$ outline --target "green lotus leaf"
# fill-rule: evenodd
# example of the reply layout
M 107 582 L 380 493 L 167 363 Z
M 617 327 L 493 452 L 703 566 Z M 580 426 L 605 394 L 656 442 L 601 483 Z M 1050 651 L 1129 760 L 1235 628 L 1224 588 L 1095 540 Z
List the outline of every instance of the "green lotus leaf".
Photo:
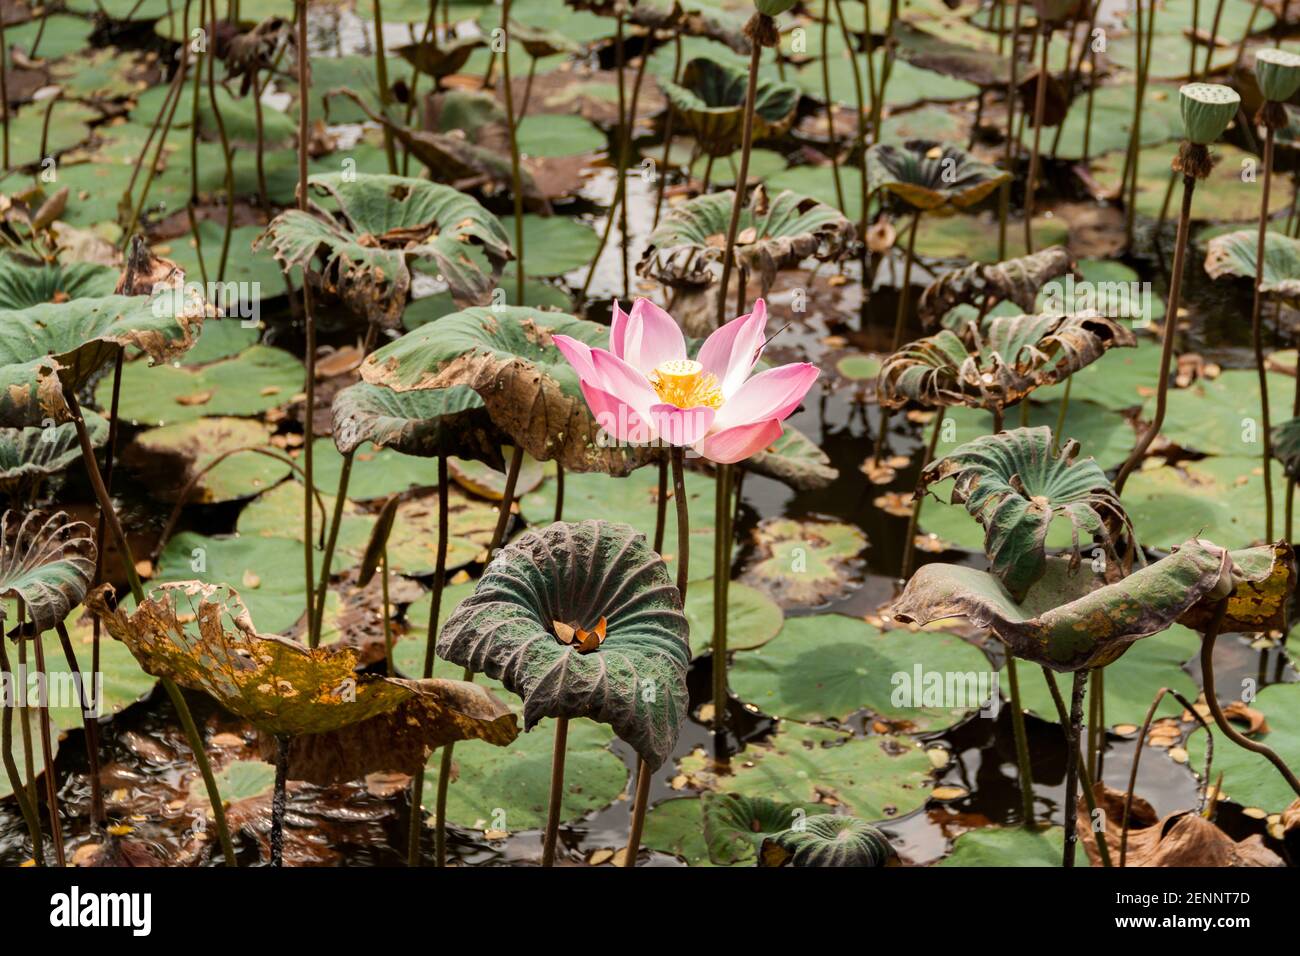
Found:
M 356 654 L 351 648 L 310 648 L 282 637 L 259 634 L 237 593 L 227 586 L 188 581 L 158 586 L 132 613 L 108 605 L 108 584 L 91 594 L 87 604 L 102 619 L 109 634 L 127 646 L 148 673 L 176 681 L 181 686 L 209 694 L 225 708 L 271 736 L 312 737 L 291 743 L 291 766 L 297 750 L 296 778 L 324 782 L 353 779 L 373 770 L 419 771 L 432 748 L 469 737 L 505 746 L 517 735 L 514 715 L 484 689 L 456 681 L 408 681 L 356 673 Z
M 734 761 L 731 774 L 717 774 L 710 757 L 700 748 L 680 760 L 682 773 L 722 791 L 792 803 L 834 800 L 843 811 L 865 819 L 901 816 L 924 805 L 929 795 L 932 766 L 920 745 L 912 739 L 891 735 L 856 737 L 844 731 L 783 721 L 775 734 L 746 748 L 743 761 Z
M 1062 246 L 1053 246 L 1035 253 L 993 264 L 975 263 L 942 274 L 924 290 L 917 304 L 918 317 L 927 325 L 934 325 L 958 305 L 991 306 L 1004 301 L 1013 302 L 1023 313 L 1035 313 L 1039 294 L 1045 284 L 1070 272 L 1074 264 L 1068 250 Z
M 13 253 L 0 254 L 0 302 L 4 302 L 7 308 L 20 309 L 46 303 L 56 303 L 86 297 L 99 297 L 113 294 L 118 276 L 117 271 L 108 267 L 88 262 L 50 263 L 31 260 Z
M 915 209 L 940 215 L 949 215 L 978 203 L 1011 177 L 1008 173 L 976 160 L 962 148 L 926 140 L 908 140 L 900 146 L 892 144 L 876 144 L 867 151 L 869 191 L 884 190 L 893 194 Z
M 328 291 L 338 294 L 352 311 L 386 328 L 398 328 L 409 294 L 412 268 L 417 262 L 438 273 L 458 302 L 480 301 L 490 291 L 504 262 L 511 257 L 509 241 L 500 222 L 471 197 L 451 187 L 419 179 L 385 175 L 337 173 L 311 176 L 309 183 L 338 204 L 340 221 L 322 219 L 297 209 L 276 216 L 256 245 L 269 247 L 286 272 L 296 265 L 311 272 Z M 485 275 L 467 250 L 478 246 L 492 264 L 492 275 Z M 324 262 L 318 269 L 314 266 L 318 253 Z
M 1274 426 L 1271 432 L 1271 449 L 1274 457 L 1282 463 L 1288 477 L 1295 479 L 1300 477 L 1300 418 L 1292 418 Z
M 724 155 L 733 151 L 740 143 L 744 127 L 748 71 L 710 58 L 698 57 L 689 61 L 682 71 L 680 84 L 661 78 L 660 84 L 680 124 L 695 135 L 702 149 L 715 155 Z M 756 91 L 752 126 L 754 141 L 781 137 L 790 129 L 800 96 L 800 89 L 792 84 L 760 78 Z
M 933 483 L 955 478 L 951 502 L 962 505 L 985 529 L 984 549 L 994 573 L 1016 600 L 1023 600 L 1027 591 L 1045 572 L 1045 548 L 1049 526 L 1058 518 L 1068 520 L 1072 533 L 1071 563 L 1076 569 L 1081 559 L 1080 533 L 1100 542 L 1108 555 L 1118 562 L 1114 538 L 1123 530 L 1132 535 L 1132 525 L 1115 490 L 1094 458 L 1075 460 L 1080 444 L 1070 439 L 1056 451 L 1050 427 L 1015 429 L 981 437 L 926 465 L 918 481 L 918 492 L 926 492 Z
M 753 531 L 754 557 L 741 576 L 743 581 L 769 594 L 784 607 L 805 607 L 822 605 L 858 585 L 863 563 L 861 555 L 868 545 L 866 535 L 855 525 L 825 520 L 801 520 L 790 518 L 769 518 L 761 521 Z
M 0 428 L 0 492 L 16 498 L 34 487 L 43 479 L 61 472 L 81 459 L 79 440 L 73 422 L 66 422 L 57 426 L 20 428 Z M 83 415 L 93 447 L 101 447 L 107 439 L 109 427 L 104 419 L 92 412 L 84 411 Z
M 1046 573 L 1020 604 L 996 576 L 973 568 L 939 563 L 926 564 L 915 573 L 893 608 L 898 620 L 924 625 L 951 617 L 965 617 L 978 627 L 987 627 L 1016 656 L 1064 673 L 1106 665 L 1119 658 L 1133 642 L 1164 630 L 1208 597 L 1222 598 L 1231 585 L 1232 562 L 1228 551 L 1208 542 L 1190 539 L 1169 556 L 1108 585 L 1086 564 L 1071 574 L 1069 559 L 1048 558 Z
M 269 444 L 272 429 L 260 420 L 228 417 L 208 417 L 152 429 L 139 433 L 124 452 L 123 461 L 145 477 L 155 496 L 164 501 L 175 501 L 191 479 L 203 472 L 186 501 L 216 503 L 251 497 L 273 486 L 290 473 L 291 466 L 281 458 L 251 450 L 264 447 L 270 452 L 276 451 Z M 223 455 L 228 456 L 209 470 L 204 471 Z
M 481 461 L 504 468 L 495 431 L 479 395 L 467 386 L 401 391 L 361 382 L 338 392 L 332 403 L 333 435 L 338 451 L 348 455 L 367 442 L 405 454 L 423 457 L 450 454 Z
M 1214 774 L 1223 771 L 1223 799 L 1262 809 L 1269 813 L 1281 813 L 1294 804 L 1296 794 L 1270 761 L 1261 754 L 1233 745 L 1214 747 Z M 1292 682 L 1265 686 L 1248 705 L 1263 713 L 1267 721 L 1267 729 L 1251 736 L 1276 752 L 1287 765 L 1293 768 L 1300 764 L 1300 687 Z M 1203 766 L 1208 732 L 1197 726 L 1187 738 L 1186 745 L 1191 766 Z
M 79 389 L 123 347 L 140 348 L 154 364 L 175 360 L 194 344 L 202 321 L 202 308 L 193 303 L 183 304 L 169 289 L 156 296 L 110 296 L 81 298 L 59 303 L 46 303 L 22 309 L 0 309 L 0 425 L 19 427 L 44 424 L 45 419 L 67 420 L 62 390 L 64 386 Z
M 687 624 L 680 595 L 670 581 L 666 567 L 641 534 L 627 526 L 591 520 L 580 524 L 558 523 L 520 536 L 491 561 L 472 595 L 451 615 L 437 641 L 438 656 L 494 677 L 523 699 L 526 730 L 545 717 L 587 717 L 610 725 L 655 771 L 672 753 L 689 706 L 685 675 L 690 658 Z M 573 644 L 562 644 L 556 634 L 556 623 L 592 630 L 602 620 L 607 622 L 606 638 L 595 649 L 585 653 Z
M 840 260 L 851 254 L 856 243 L 856 227 L 840 211 L 813 198 L 785 190 L 770 200 L 761 186 L 753 191 L 741 214 L 734 253 L 736 262 L 751 275 L 760 276 L 764 295 L 780 270 L 794 268 L 809 257 L 823 262 Z M 712 284 L 719 274 L 735 194 L 732 190 L 698 196 L 669 211 L 651 235 L 637 268 L 637 273 L 676 288 L 703 288 Z
M 559 313 L 549 313 L 525 307 L 471 308 L 418 328 L 371 354 L 360 367 L 363 380 L 400 391 L 467 386 L 479 394 L 498 429 L 539 461 L 556 460 L 570 471 L 602 471 L 623 475 L 646 459 L 650 450 L 607 447 L 581 392 L 578 376 L 553 343 L 552 334 L 563 333 L 592 346 L 606 346 L 609 332 L 604 326 Z
M 1269 230 L 1265 235 L 1264 263 L 1260 286 L 1262 292 L 1276 294 L 1281 300 L 1294 307 L 1300 302 L 1300 241 Z M 1255 229 L 1235 231 L 1217 236 L 1209 241 L 1205 261 L 1206 272 L 1214 279 L 1231 276 L 1254 279 L 1257 274 L 1257 255 L 1258 233 Z
M 806 824 L 808 817 L 832 813 L 832 807 L 814 803 L 785 803 L 761 796 L 754 797 L 731 793 L 706 793 L 700 799 L 704 835 L 710 860 L 717 865 L 730 865 L 753 862 L 757 856 L 759 846 L 768 836 L 783 832 L 798 824 Z
M 880 404 L 893 409 L 914 401 L 930 408 L 957 405 L 999 410 L 1017 402 L 1038 387 L 1056 384 L 1100 358 L 1109 348 L 1137 346 L 1133 332 L 1118 321 L 1090 311 L 1065 315 L 996 316 L 978 330 L 970 322 L 960 335 L 946 329 L 901 348 L 886 360 L 877 383 Z
M 91 528 L 84 523 L 71 521 L 66 513 L 58 512 L 51 515 L 35 511 L 26 512 L 6 511 L 0 519 L 0 598 L 21 598 L 26 604 L 26 620 L 38 634 L 59 624 L 85 597 L 95 571 L 96 551 Z M 0 626 L 4 623 L 5 607 L 0 603 Z
M 781 482 L 798 491 L 815 491 L 827 487 L 839 477 L 839 471 L 831 465 L 830 458 L 815 442 L 793 427 L 786 425 L 783 434 L 770 446 L 752 456 L 745 464 L 746 469 Z
M 894 852 L 887 838 L 880 830 L 857 818 L 843 815 L 820 815 L 801 822 L 799 826 L 763 839 L 759 853 L 759 865 L 765 867 L 874 867 L 883 865 Z
M 984 827 L 962 833 L 954 842 L 951 853 L 935 865 L 945 867 L 1060 867 L 1063 849 L 1063 829 L 1059 826 L 1043 831 L 1032 831 L 1022 827 Z M 1088 865 L 1086 857 L 1080 853 L 1081 859 L 1077 865 Z

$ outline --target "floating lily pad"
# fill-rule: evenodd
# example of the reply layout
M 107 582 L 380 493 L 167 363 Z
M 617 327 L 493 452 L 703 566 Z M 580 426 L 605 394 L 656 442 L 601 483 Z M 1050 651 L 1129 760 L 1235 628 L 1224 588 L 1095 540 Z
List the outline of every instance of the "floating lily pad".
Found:
M 1192 216 L 1197 220 L 1243 221 L 1257 218 L 1260 210 L 1260 184 L 1256 178 L 1244 179 L 1242 173 L 1248 167 L 1254 170 L 1259 161 L 1257 157 L 1231 145 L 1218 144 L 1213 151 L 1219 161 L 1208 179 L 1198 183 L 1193 199 Z M 1170 164 L 1175 150 L 1165 144 L 1140 150 L 1138 163 L 1137 211 L 1151 219 L 1159 216 L 1171 174 Z M 1100 159 L 1094 166 L 1096 181 L 1109 191 L 1117 190 L 1123 162 L 1123 153 L 1113 153 Z M 1270 214 L 1286 210 L 1290 206 L 1294 189 L 1287 177 L 1274 176 L 1272 185 Z M 1171 208 L 1177 211 L 1177 198 Z
M 122 418 L 142 425 L 168 425 L 196 420 L 205 416 L 253 416 L 288 402 L 303 389 L 305 373 L 301 362 L 289 352 L 266 346 L 254 345 L 238 355 L 198 368 L 164 366 L 152 369 L 142 360 L 124 365 L 118 409 Z M 107 410 L 111 404 L 113 383 L 110 376 L 102 379 L 96 391 L 96 403 Z
M 738 656 L 730 669 L 730 683 L 739 698 L 774 716 L 803 721 L 843 721 L 864 708 L 914 731 L 946 727 L 986 704 L 992 669 L 981 651 L 955 636 L 936 632 L 913 632 L 903 629 L 884 632 L 859 619 L 833 614 L 790 618 L 777 639 L 759 649 Z M 962 675 L 962 681 L 954 688 L 967 699 L 946 701 L 944 685 L 935 693 L 915 684 L 919 674 Z
M 291 470 L 289 464 L 274 457 L 245 449 L 269 446 L 270 428 L 259 421 L 251 419 L 210 417 L 140 432 L 126 451 L 124 461 L 150 478 L 154 492 L 163 500 L 175 500 L 191 478 L 226 452 L 235 452 L 201 477 L 188 498 L 188 502 L 217 503 L 251 497 L 268 489 L 288 475 Z
M 1095 158 L 1119 150 L 1127 149 L 1133 126 L 1135 88 L 1133 83 L 1108 83 L 1098 86 L 1092 96 L 1092 117 L 1088 142 L 1088 157 Z M 1181 138 L 1183 128 L 1176 87 L 1165 84 L 1150 84 L 1143 99 L 1140 137 L 1142 146 L 1152 146 Z M 1063 160 L 1079 160 L 1083 158 L 1084 131 L 1087 124 L 1089 97 L 1081 92 L 1071 102 L 1058 143 L 1056 129 L 1046 129 L 1041 139 L 1045 153 L 1055 143 L 1054 156 Z M 1031 125 L 1025 124 L 1021 142 L 1028 148 L 1032 143 L 1034 133 Z M 1160 48 L 1163 39 L 1154 46 Z
M 1064 830 L 1058 826 L 1044 831 L 1031 831 L 1021 827 L 985 827 L 961 834 L 954 843 L 952 852 L 935 865 L 946 867 L 1060 867 L 1064 846 Z M 1081 853 L 1076 856 L 1076 865 L 1088 865 L 1086 856 Z
M 729 651 L 746 650 L 761 647 L 780 633 L 784 620 L 782 609 L 764 592 L 734 581 L 728 585 L 727 615 L 727 645 Z M 704 581 L 695 581 L 688 586 L 685 613 L 690 625 L 691 652 L 694 657 L 709 653 L 711 647 L 715 604 L 712 583 Z
M 867 546 L 866 535 L 855 526 L 837 522 L 772 518 L 763 520 L 753 532 L 757 555 L 742 574 L 742 580 L 770 594 L 784 607 L 823 605 L 853 587 L 862 565 L 861 553 Z
M 1226 370 L 1214 379 L 1199 379 L 1186 388 L 1172 389 L 1168 393 L 1166 414 L 1161 433 L 1171 441 L 1186 449 L 1217 455 L 1251 456 L 1261 454 L 1263 439 L 1258 377 L 1256 371 Z M 1270 372 L 1267 376 L 1270 404 L 1275 416 L 1291 407 L 1295 388 L 1293 378 Z M 1154 414 L 1154 396 L 1146 404 L 1142 417 L 1149 421 Z
M 791 803 L 816 802 L 822 796 L 833 798 L 848 813 L 868 819 L 900 816 L 920 807 L 928 799 L 931 764 L 919 745 L 905 738 L 879 735 L 860 739 L 839 731 L 787 722 L 767 743 L 749 746 L 732 774 L 715 778 L 718 791 Z M 681 761 L 683 773 L 698 775 L 705 770 L 709 758 L 697 751 Z
M 453 764 L 454 784 L 448 788 L 447 821 L 468 829 L 517 831 L 540 828 L 545 824 L 548 812 L 554 723 L 548 720 L 521 736 L 508 748 L 490 747 L 475 743 L 455 747 Z M 605 725 L 586 720 L 572 720 L 568 729 L 564 784 L 560 813 L 560 823 L 572 823 L 614 802 L 627 786 L 628 774 L 625 764 L 608 749 L 615 735 Z M 440 760 L 435 758 L 425 768 L 424 794 L 436 794 Z
M 1264 757 L 1225 740 L 1215 727 L 1213 774 L 1223 773 L 1222 790 L 1225 798 L 1246 806 L 1259 807 L 1271 813 L 1284 811 L 1297 798 L 1295 793 L 1273 764 Z M 1300 767 L 1300 684 L 1278 684 L 1263 688 L 1249 706 L 1262 712 L 1267 720 L 1268 730 L 1251 736 L 1274 750 L 1290 768 Z M 1203 766 L 1205 750 L 1205 731 L 1198 727 L 1189 737 L 1186 745 L 1191 766 Z
M 545 217 L 527 214 L 523 220 L 524 233 L 525 267 L 528 274 L 535 276 L 558 276 L 587 265 L 595 254 L 599 243 L 599 238 L 591 227 L 564 216 Z M 502 216 L 501 225 L 512 242 L 515 235 L 514 216 Z
M 966 215 L 939 219 L 923 217 L 918 229 L 916 255 L 927 257 L 995 262 L 999 260 L 997 217 L 984 215 Z M 1069 238 L 1069 226 L 1062 219 L 1045 216 L 1035 216 L 1033 224 L 1034 247 L 1040 249 L 1067 242 Z M 1005 257 L 1025 254 L 1023 218 L 1008 218 Z
M 403 454 L 387 448 L 381 449 L 368 442 L 364 442 L 357 447 L 348 486 L 348 497 L 358 501 L 367 501 L 405 492 L 412 488 L 437 486 L 437 465 L 432 459 Z M 330 439 L 317 439 L 313 447 L 314 459 L 314 479 L 319 489 L 337 489 L 343 460 Z
M 587 119 L 576 115 L 535 114 L 524 117 L 519 123 L 517 134 L 518 147 L 521 154 L 550 157 L 575 155 L 599 151 L 607 147 L 608 141 L 605 135 Z
M 643 832 L 642 845 L 650 849 L 680 857 L 690 866 L 709 867 L 714 866 L 709 856 L 708 846 L 702 831 L 701 798 L 693 796 L 671 798 L 654 805 L 647 813 Z

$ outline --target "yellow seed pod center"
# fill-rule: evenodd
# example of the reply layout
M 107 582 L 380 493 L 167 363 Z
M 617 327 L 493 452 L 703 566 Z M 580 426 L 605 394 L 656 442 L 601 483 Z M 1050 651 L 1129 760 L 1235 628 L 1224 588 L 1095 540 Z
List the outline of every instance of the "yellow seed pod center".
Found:
M 651 382 L 657 394 L 662 401 L 680 408 L 689 408 L 703 406 L 718 408 L 724 400 L 715 376 L 704 371 L 702 364 L 697 361 L 686 359 L 675 359 L 659 364 L 651 375 Z

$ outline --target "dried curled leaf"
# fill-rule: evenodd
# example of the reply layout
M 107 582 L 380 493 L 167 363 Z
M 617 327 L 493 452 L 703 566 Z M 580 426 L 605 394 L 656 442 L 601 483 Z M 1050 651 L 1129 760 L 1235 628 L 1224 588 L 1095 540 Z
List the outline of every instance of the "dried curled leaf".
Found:
M 991 307 L 1007 299 L 1027 313 L 1034 312 L 1038 294 L 1046 283 L 1068 273 L 1074 267 L 1068 251 L 1064 246 L 1053 246 L 1032 254 L 991 264 L 977 262 L 942 274 L 924 290 L 918 302 L 917 311 L 922 323 L 928 326 L 936 324 L 955 306 L 967 304 Z
M 356 673 L 356 654 L 350 647 L 312 648 L 286 638 L 258 633 L 237 592 L 228 586 L 187 582 L 160 585 L 133 613 L 109 606 L 110 586 L 104 585 L 90 595 L 86 603 L 103 621 L 110 635 L 125 644 L 148 674 L 170 678 L 183 687 L 207 693 L 228 710 L 272 736 L 328 735 L 374 719 L 383 719 L 383 726 L 322 742 L 318 760 L 324 765 L 345 765 L 339 753 L 347 741 L 375 739 L 385 726 L 391 734 L 400 722 L 415 733 L 415 719 L 423 745 L 429 749 L 450 741 L 470 737 L 504 745 L 515 737 L 514 718 L 502 704 L 446 682 L 414 682 Z M 381 750 L 374 759 L 386 763 Z M 326 757 L 331 746 L 336 757 Z M 474 706 L 462 709 L 460 701 Z
M 724 156 L 734 151 L 741 141 L 746 118 L 748 71 L 703 56 L 689 60 L 682 71 L 680 84 L 661 78 L 660 84 L 679 122 L 693 133 L 702 150 L 714 156 Z M 756 90 L 752 127 L 754 141 L 780 137 L 790 129 L 801 93 L 796 85 L 760 77 Z
M 1119 658 L 1134 641 L 1164 630 L 1204 600 L 1223 597 L 1231 587 L 1232 563 L 1229 552 L 1211 543 L 1191 538 L 1170 555 L 1114 583 L 1107 584 L 1086 564 L 1071 574 L 1068 559 L 1048 558 L 1046 573 L 1019 603 L 996 576 L 973 568 L 937 563 L 925 565 L 915 573 L 892 610 L 897 619 L 922 625 L 952 617 L 968 618 L 976 627 L 987 627 L 1014 655 L 1063 673 L 1105 665 Z
M 894 409 L 913 401 L 929 407 L 961 405 L 987 409 L 1002 409 L 1020 400 L 1038 387 L 1055 384 L 1101 357 L 1111 347 L 1136 347 L 1134 332 L 1119 322 L 1092 311 L 1072 315 L 1004 316 L 993 318 L 980 330 L 969 324 L 961 336 L 947 329 L 904 346 L 886 360 L 878 379 L 878 399 L 883 406 Z
M 353 312 L 385 328 L 397 328 L 408 299 L 414 266 L 438 273 L 458 302 L 470 304 L 481 300 L 491 288 L 505 261 L 512 257 L 508 239 L 500 222 L 474 199 L 453 188 L 424 180 L 388 175 L 341 173 L 311 176 L 309 185 L 338 203 L 339 220 L 291 209 L 274 218 L 254 247 L 268 246 L 285 272 L 299 266 L 331 294 L 337 294 Z M 487 273 L 469 252 L 476 248 L 492 267 Z
M 168 287 L 151 296 L 109 296 L 76 299 L 59 303 L 45 303 L 18 310 L 0 308 L 0 426 L 17 427 L 43 425 L 47 417 L 66 422 L 68 415 L 62 388 L 81 389 L 122 347 L 140 348 L 154 364 L 171 361 L 183 355 L 196 341 L 207 307 L 188 296 L 185 290 Z
M 399 391 L 467 386 L 481 396 L 496 427 L 536 460 L 558 460 L 566 469 L 579 472 L 598 471 L 621 475 L 648 461 L 654 449 L 609 447 L 587 406 L 576 373 L 553 343 L 552 335 L 559 332 L 593 346 L 606 346 L 609 331 L 603 326 L 563 314 L 524 307 L 471 308 L 422 326 L 371 354 L 360 367 L 364 381 Z
M 763 294 L 769 289 L 778 271 L 798 266 L 803 260 L 837 261 L 852 253 L 856 236 L 855 225 L 839 211 L 812 198 L 786 190 L 769 200 L 762 186 L 755 188 L 741 214 L 734 254 L 736 263 L 753 275 L 761 276 Z M 699 196 L 671 210 L 655 229 L 637 266 L 638 274 L 677 288 L 704 288 L 714 283 L 720 271 L 735 193 L 731 190 Z
M 978 161 L 963 149 L 928 140 L 909 140 L 900 145 L 876 143 L 867 152 L 868 184 L 871 192 L 882 190 L 893 194 L 915 209 L 935 215 L 949 215 L 978 203 L 1010 178 L 1010 174 L 993 166 Z
M 473 594 L 461 603 L 445 625 L 436 645 L 439 656 L 497 679 L 524 700 L 525 729 L 531 729 L 544 717 L 586 717 L 608 724 L 656 771 L 673 751 L 688 710 L 686 673 L 689 662 L 688 628 L 680 597 L 661 558 L 650 548 L 642 534 L 627 526 L 597 520 L 576 524 L 559 522 L 524 534 L 502 550 L 487 567 Z M 558 641 L 553 622 L 575 622 L 591 627 L 603 617 L 607 623 L 604 641 L 588 651 Z
M 1287 605 L 1294 588 L 1296 573 L 1295 555 L 1291 546 L 1283 540 L 1273 544 L 1230 552 L 1231 567 L 1231 586 L 1223 619 L 1219 628 L 1221 632 L 1252 632 L 1286 628 Z M 1216 617 L 1218 599 L 1211 599 L 1193 608 L 1180 619 L 1180 623 L 1203 632 Z
M 97 554 L 90 527 L 85 523 L 71 521 L 65 512 L 48 515 L 34 510 L 22 515 L 14 511 L 6 511 L 0 519 L 0 597 L 19 598 L 25 602 L 25 619 L 39 634 L 61 622 L 85 597 L 94 573 Z M 0 603 L 0 625 L 4 623 L 5 609 Z
M 1114 538 L 1122 530 L 1132 535 L 1132 525 L 1107 476 L 1092 458 L 1076 460 L 1079 444 L 1069 440 L 1056 452 L 1051 430 L 1047 426 L 1016 429 L 982 437 L 958 447 L 949 455 L 930 463 L 921 473 L 917 491 L 924 493 L 933 484 L 954 477 L 951 501 L 962 505 L 985 529 L 985 551 L 995 573 L 1017 601 L 1023 599 L 1030 586 L 1045 573 L 1045 543 L 1049 527 L 1056 517 L 1068 519 L 1074 532 L 1070 563 L 1076 569 L 1081 559 L 1080 532 L 1098 540 L 1111 558 L 1118 562 Z

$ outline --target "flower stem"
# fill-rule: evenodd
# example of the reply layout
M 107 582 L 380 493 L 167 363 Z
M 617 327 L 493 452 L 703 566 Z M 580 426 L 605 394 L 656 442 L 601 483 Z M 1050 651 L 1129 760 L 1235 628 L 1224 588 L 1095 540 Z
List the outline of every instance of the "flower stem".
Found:
M 640 845 L 649 795 L 649 788 L 651 780 L 651 773 L 644 759 L 640 758 L 637 764 L 637 780 L 628 845 L 626 849 L 622 866 L 626 868 L 635 868 Z
M 1069 715 L 1053 672 L 1045 666 L 1040 666 L 1057 712 L 1060 726 L 1068 733 Z M 1079 769 L 1080 782 L 1090 819 L 1095 817 L 1097 807 L 1092 778 L 1082 757 L 1081 749 L 1076 745 L 1076 751 Z M 1105 839 L 1095 840 L 1101 862 L 1104 867 L 1112 867 L 1112 863 Z
M 753 125 L 760 60 L 763 48 L 759 38 L 761 28 L 747 31 L 752 46 L 747 83 L 742 135 L 740 167 L 736 177 L 734 195 L 722 263 L 722 269 L 716 309 L 716 322 L 719 327 L 723 324 L 727 303 L 727 293 L 741 214 L 746 199 L 749 165 L 753 139 Z M 765 19 L 771 20 L 760 13 L 755 13 L 752 22 Z
M 1053 31 L 1048 22 L 1044 21 L 1040 26 L 1042 37 L 1039 72 L 1035 95 L 1034 134 L 1024 201 L 1024 221 L 1026 254 L 1034 253 L 1032 229 L 1035 191 L 1040 159 L 1041 132 L 1044 119 L 1047 87 L 1050 80 L 1048 69 L 1048 52 Z
M 12 753 L 12 718 L 17 707 L 3 703 L 3 714 L 0 718 L 0 753 L 11 788 L 19 805 L 20 812 L 27 826 L 32 841 L 34 865 L 44 866 L 43 838 L 39 818 L 30 800 L 28 791 Z M 0 670 L 11 682 L 13 673 L 4 640 L 0 639 Z
M 435 808 L 435 857 L 438 868 L 446 865 L 446 806 L 453 761 L 454 742 L 444 745 L 441 757 Z M 522 445 L 517 445 L 513 448 L 498 513 L 498 520 L 488 550 L 490 561 L 504 541 L 523 456 Z M 461 678 L 466 681 L 473 681 L 474 671 L 466 667 Z M 437 614 L 432 608 L 430 628 L 436 627 Z M 425 666 L 431 670 L 428 656 Z
M 85 680 L 79 682 L 79 695 L 86 745 L 88 771 L 91 787 L 91 819 L 94 827 L 101 829 L 105 822 L 105 812 L 99 770 L 98 720 L 96 714 L 91 712 L 92 704 L 97 712 L 101 703 L 97 700 L 92 701 L 86 691 Z M 61 621 L 55 625 L 57 634 L 71 673 L 78 675 L 82 673 L 65 624 Z M 93 681 L 94 670 L 90 676 Z
M 347 499 L 347 490 L 356 449 L 343 455 L 338 486 L 321 569 L 320 582 L 315 598 L 315 607 L 312 621 L 309 625 L 309 633 L 319 634 L 323 625 L 323 617 L 333 557 Z
M 1032 828 L 1035 821 L 1034 798 L 1032 772 L 1023 707 L 1021 701 L 1016 660 L 1013 656 L 1007 656 L 1007 664 L 1013 735 L 1016 753 L 1023 825 L 1028 828 Z
M 271 856 L 271 867 L 283 867 L 283 830 L 287 799 L 286 789 L 289 748 L 289 738 L 284 735 L 276 735 L 276 749 L 275 776 L 272 806 L 270 840 Z
M 303 465 L 304 469 L 304 489 L 303 536 L 309 647 L 315 648 L 319 642 L 319 632 L 313 612 L 313 519 L 312 498 L 315 489 L 313 475 L 313 437 L 315 402 L 316 327 L 311 305 L 310 284 L 304 275 L 302 292 L 305 335 L 305 393 Z M 307 166 L 309 133 L 308 96 L 304 95 L 309 88 L 307 28 L 307 0 L 296 0 L 297 24 L 297 75 L 299 92 L 297 206 L 303 212 L 309 207 Z
M 726 737 L 728 700 L 727 685 L 727 617 L 728 593 L 731 564 L 732 487 L 733 469 L 731 465 L 722 464 L 717 467 L 715 525 L 715 557 L 713 582 L 714 602 L 711 666 L 713 703 L 712 727 L 714 760 L 722 766 L 730 762 Z
M 552 760 L 547 822 L 544 834 L 543 851 L 541 864 L 544 868 L 553 866 L 555 854 L 563 791 L 564 769 L 569 718 L 560 716 L 556 721 Z
M 1162 427 L 1165 416 L 1174 337 L 1176 332 L 1193 196 L 1196 180 L 1194 176 L 1185 173 L 1183 177 L 1183 191 L 1165 320 L 1160 369 L 1157 384 L 1157 397 L 1154 417 L 1118 474 L 1114 486 L 1117 494 L 1121 494 L 1128 477 L 1144 456 Z
M 125 534 L 99 470 L 94 451 L 75 392 L 71 387 L 65 386 L 63 393 L 78 436 L 84 465 L 101 511 L 121 557 L 132 593 L 138 606 L 144 602 L 144 593 Z M 192 750 L 199 770 L 204 780 L 227 866 L 236 866 L 236 860 L 219 791 L 203 742 L 184 697 L 173 680 L 163 676 L 160 681 L 172 702 Z
M 1203 689 L 1206 702 L 1220 730 L 1227 738 L 1243 748 L 1262 755 L 1276 767 L 1291 788 L 1300 796 L 1300 781 L 1278 754 L 1265 744 L 1247 738 L 1230 725 L 1219 703 L 1215 689 L 1213 667 L 1213 650 L 1226 610 L 1226 599 L 1220 602 L 1211 625 L 1204 635 L 1200 655 Z
M 57 787 L 48 705 L 48 701 L 39 706 L 38 721 L 46 787 L 46 805 L 56 862 L 59 867 L 67 867 L 67 861 L 63 841 L 57 794 Z M 37 673 L 44 676 L 48 687 L 48 675 L 44 656 L 43 635 L 33 627 L 33 644 Z M 20 611 L 19 619 L 20 641 L 26 640 L 21 636 L 22 616 Z
M 1063 868 L 1073 868 L 1077 841 L 1077 804 L 1080 764 L 1080 744 L 1083 705 L 1089 671 L 1082 669 L 1074 672 L 1066 762 L 1066 784 L 1064 814 L 1064 835 Z
M 501 22 L 506 38 L 502 49 L 503 85 L 506 110 L 506 122 L 509 139 L 515 233 L 516 305 L 524 305 L 525 278 L 523 204 L 522 179 L 510 69 L 509 48 L 510 44 L 509 23 L 512 0 L 503 0 Z
M 1256 249 L 1256 262 L 1251 324 L 1253 348 L 1260 391 L 1263 481 L 1265 505 L 1265 541 L 1274 541 L 1274 503 L 1272 481 L 1272 455 L 1270 431 L 1270 409 L 1267 376 L 1263 354 L 1262 331 L 1263 270 L 1265 259 L 1275 132 L 1272 124 L 1266 120 L 1263 163 L 1263 180 Z

